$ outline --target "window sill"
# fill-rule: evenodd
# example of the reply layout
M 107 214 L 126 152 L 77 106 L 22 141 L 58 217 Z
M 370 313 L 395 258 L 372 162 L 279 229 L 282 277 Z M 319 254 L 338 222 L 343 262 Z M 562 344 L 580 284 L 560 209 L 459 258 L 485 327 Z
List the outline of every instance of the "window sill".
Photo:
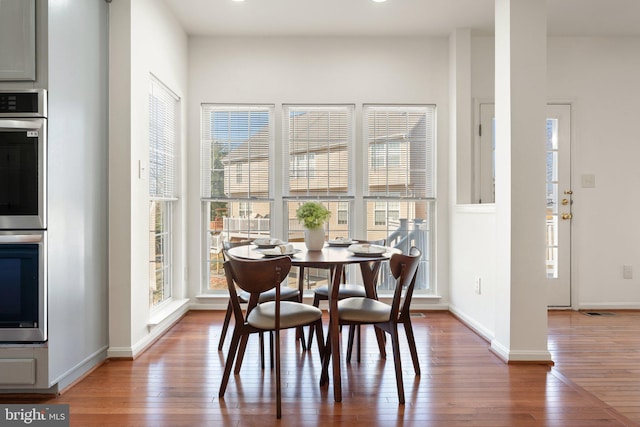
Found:
M 158 310 L 153 312 L 147 325 L 149 331 L 151 331 L 160 325 L 173 323 L 188 311 L 190 299 L 174 299 Z

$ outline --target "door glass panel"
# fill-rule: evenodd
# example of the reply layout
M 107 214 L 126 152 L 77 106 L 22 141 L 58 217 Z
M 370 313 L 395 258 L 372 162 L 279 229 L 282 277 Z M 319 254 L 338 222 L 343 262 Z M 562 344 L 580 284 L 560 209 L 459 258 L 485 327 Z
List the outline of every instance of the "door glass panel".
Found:
M 547 141 L 546 145 L 547 149 L 547 172 L 546 179 L 547 197 L 546 234 L 546 269 L 548 278 L 558 278 L 558 208 L 559 204 L 558 185 L 558 119 L 547 119 Z

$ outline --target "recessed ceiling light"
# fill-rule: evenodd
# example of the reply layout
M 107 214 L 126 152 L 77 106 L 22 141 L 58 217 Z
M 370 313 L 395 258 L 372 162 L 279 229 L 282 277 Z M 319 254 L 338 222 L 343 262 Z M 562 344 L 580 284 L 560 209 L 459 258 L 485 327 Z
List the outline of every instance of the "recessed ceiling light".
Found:
M 374 2 L 383 3 L 381 2 L 385 2 L 388 0 L 371 0 Z

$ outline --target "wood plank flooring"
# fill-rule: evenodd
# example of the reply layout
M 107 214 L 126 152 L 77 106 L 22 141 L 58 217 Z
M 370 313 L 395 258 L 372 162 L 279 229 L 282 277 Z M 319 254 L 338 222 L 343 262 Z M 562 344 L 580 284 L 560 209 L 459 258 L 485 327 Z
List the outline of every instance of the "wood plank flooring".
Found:
M 402 347 L 406 405 L 397 404 L 393 359 L 380 360 L 372 327 L 363 328 L 363 348 L 362 363 L 345 364 L 343 343 L 342 375 L 343 401 L 334 403 L 332 386 L 320 388 L 318 383 L 321 366 L 315 346 L 310 352 L 302 352 L 291 331 L 282 334 L 283 376 L 283 418 L 276 421 L 272 370 L 260 368 L 257 338 L 250 341 L 241 374 L 231 377 L 224 400 L 217 397 L 226 351 L 218 352 L 217 347 L 222 321 L 222 312 L 192 311 L 135 361 L 110 360 L 58 397 L 0 396 L 0 403 L 69 403 L 71 426 L 171 426 L 354 426 L 465 426 L 510 427 L 547 426 L 578 427 L 640 425 L 640 313 L 623 311 L 611 316 L 587 316 L 583 313 L 567 311 L 549 313 L 549 348 L 556 363 L 554 367 L 535 365 L 506 365 L 488 350 L 489 344 L 446 312 L 424 312 L 424 317 L 413 318 L 422 371 L 422 377 L 415 377 L 406 345 Z

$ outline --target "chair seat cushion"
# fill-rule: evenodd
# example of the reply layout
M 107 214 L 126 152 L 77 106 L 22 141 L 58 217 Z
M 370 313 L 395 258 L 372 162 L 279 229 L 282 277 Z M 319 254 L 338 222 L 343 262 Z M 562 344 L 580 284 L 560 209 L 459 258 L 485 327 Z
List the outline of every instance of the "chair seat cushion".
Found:
M 354 297 L 338 301 L 338 311 L 340 320 L 349 322 L 372 323 L 379 323 L 389 321 L 391 313 L 391 306 L 376 300 L 368 298 Z
M 281 300 L 289 300 L 296 299 L 299 294 L 298 289 L 291 288 L 286 286 L 281 286 L 280 291 L 281 296 Z M 272 301 L 275 299 L 275 288 L 271 289 L 271 290 L 261 293 L 259 298 L 259 302 L 263 302 Z M 241 302 L 248 302 L 250 295 L 247 291 L 241 291 L 237 294 Z
M 366 297 L 366 292 L 364 286 L 352 284 L 341 284 L 338 290 L 339 299 L 351 297 Z M 323 285 L 315 288 L 314 292 L 319 295 L 328 298 L 328 285 Z
M 280 301 L 280 328 L 285 329 L 309 324 L 320 319 L 322 315 L 322 311 L 316 307 L 296 302 Z M 267 330 L 275 328 L 275 302 L 266 302 L 256 306 L 249 314 L 247 318 L 247 323 L 254 327 Z

